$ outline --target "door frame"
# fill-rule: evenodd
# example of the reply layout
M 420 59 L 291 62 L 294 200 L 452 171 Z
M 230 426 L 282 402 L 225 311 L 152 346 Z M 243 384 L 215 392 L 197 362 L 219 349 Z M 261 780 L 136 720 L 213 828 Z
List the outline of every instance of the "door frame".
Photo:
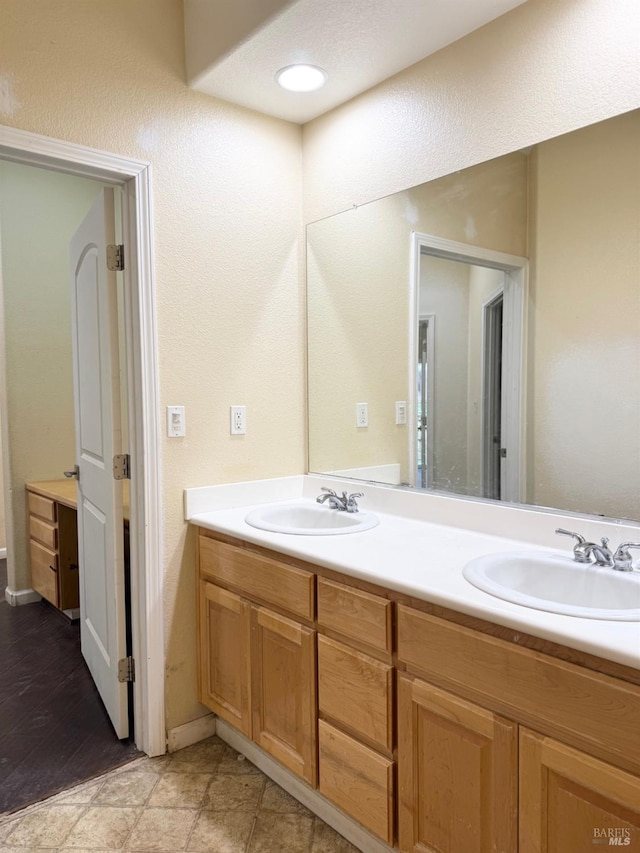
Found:
M 504 282 L 499 288 L 483 300 L 482 307 L 482 337 L 481 348 L 482 352 L 480 421 L 481 425 L 481 487 L 482 495 L 486 496 L 488 484 L 493 481 L 496 473 L 495 468 L 495 456 L 492 452 L 493 432 L 490 428 L 495 404 L 494 392 L 495 390 L 492 354 L 495 348 L 495 313 L 496 305 L 500 303 L 504 313 Z M 501 405 L 500 422 L 500 434 L 502 435 L 507 429 L 502 417 L 504 409 Z M 500 490 L 501 496 L 504 488 L 503 466 L 499 464 L 500 474 Z M 501 374 L 501 386 L 505 378 Z
M 426 470 L 425 474 L 426 484 L 425 488 L 429 488 L 429 481 L 433 475 L 433 444 L 435 436 L 435 428 L 433 415 L 435 402 L 435 385 L 434 380 L 436 359 L 435 355 L 436 329 L 436 314 L 418 314 L 419 323 L 427 321 L 427 361 L 428 367 L 425 394 L 427 412 L 426 431 L 428 439 L 426 443 Z M 419 346 L 419 333 L 417 339 L 417 346 Z M 416 371 L 416 389 L 417 387 L 417 369 Z M 416 423 L 417 421 L 417 403 L 416 405 Z M 417 471 L 417 458 L 416 460 L 416 473 Z M 419 483 L 415 484 L 421 488 Z
M 421 255 L 424 254 L 504 271 L 504 326 L 503 349 L 509 366 L 505 372 L 503 392 L 507 413 L 504 443 L 518 463 L 508 465 L 504 485 L 504 500 L 522 503 L 526 495 L 526 377 L 528 281 L 528 260 L 524 257 L 512 255 L 419 232 L 410 232 L 409 320 L 408 341 L 409 390 L 408 415 L 410 424 L 416 421 L 417 354 Z M 415 443 L 409 435 L 409 471 L 414 487 L 417 468 Z
M 130 505 L 131 509 L 130 547 L 132 588 L 131 615 L 133 653 L 136 663 L 136 679 L 134 683 L 134 738 L 137 747 L 149 755 L 161 755 L 166 749 L 164 674 L 165 667 L 163 611 L 161 475 L 159 461 L 160 446 L 158 425 L 159 397 L 152 217 L 151 164 L 80 145 L 0 125 L 0 159 L 92 179 L 122 187 L 123 232 L 127 253 L 124 274 L 126 317 L 127 385 L 131 463 Z

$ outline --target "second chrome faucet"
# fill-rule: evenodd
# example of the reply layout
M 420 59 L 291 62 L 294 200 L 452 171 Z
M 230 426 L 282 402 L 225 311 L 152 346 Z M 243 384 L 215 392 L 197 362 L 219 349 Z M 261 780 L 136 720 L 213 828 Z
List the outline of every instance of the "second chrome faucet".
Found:
M 630 572 L 634 570 L 630 549 L 640 549 L 640 543 L 623 543 L 613 552 L 609 547 L 609 538 L 603 537 L 600 544 L 586 541 L 584 537 L 577 533 L 559 528 L 554 531 L 558 534 L 572 536 L 576 541 L 573 550 L 575 561 L 582 564 L 588 564 L 593 563 L 598 566 L 611 568 L 620 571 Z

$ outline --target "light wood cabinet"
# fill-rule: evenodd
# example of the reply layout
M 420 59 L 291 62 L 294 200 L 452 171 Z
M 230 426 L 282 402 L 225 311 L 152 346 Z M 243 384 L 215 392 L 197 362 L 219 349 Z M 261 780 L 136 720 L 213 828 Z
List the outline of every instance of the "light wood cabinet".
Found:
M 398 689 L 399 846 L 402 851 L 456 853 L 516 853 L 517 843 L 517 724 L 420 680 L 400 676 Z
M 316 652 L 314 631 L 292 620 L 261 607 L 252 607 L 252 641 L 251 646 L 253 739 L 267 752 L 315 787 L 317 770 L 316 751 Z
M 311 573 L 201 535 L 199 541 L 200 591 L 199 644 L 199 696 L 201 701 L 312 786 L 317 785 L 317 756 L 316 637 L 314 629 L 286 615 L 276 612 L 261 602 L 278 605 L 292 614 L 313 618 L 315 601 L 315 578 Z M 212 577 L 230 588 L 211 582 Z
M 29 515 L 29 549 L 31 573 L 31 584 L 34 590 L 56 607 L 71 614 L 79 607 L 78 549 L 77 534 L 77 513 L 75 507 L 41 494 L 27 485 L 27 504 Z
M 225 720 L 236 727 L 247 736 L 251 735 L 250 695 L 250 605 L 239 596 L 205 581 L 200 581 L 200 647 L 199 688 L 200 700 Z
M 200 593 L 200 700 L 318 791 L 383 842 L 410 853 L 581 853 L 618 836 L 617 846 L 640 846 L 640 675 L 624 667 L 551 645 L 527 648 L 516 631 L 506 640 L 502 629 L 360 581 L 330 571 L 202 531 L 199 537 Z M 39 548 L 53 534 L 41 514 Z
M 621 847 L 631 850 L 640 848 L 640 779 L 617 768 L 550 738 L 522 728 L 520 734 L 520 853 L 578 853 L 592 849 L 594 844 Z

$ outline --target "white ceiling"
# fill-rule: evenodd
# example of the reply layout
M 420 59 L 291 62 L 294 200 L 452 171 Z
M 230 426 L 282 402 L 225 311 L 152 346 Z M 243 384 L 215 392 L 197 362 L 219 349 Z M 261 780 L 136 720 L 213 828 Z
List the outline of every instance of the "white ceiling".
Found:
M 281 118 L 302 124 L 344 102 L 521 4 L 527 0 L 297 0 L 273 5 L 285 6 L 261 22 L 251 31 L 239 34 L 237 14 L 234 20 L 233 43 L 221 56 L 213 45 L 207 54 L 207 33 L 224 27 L 225 9 L 229 9 L 229 0 L 185 0 L 187 68 L 198 72 L 190 75 L 189 84 L 199 91 Z M 285 92 L 277 84 L 273 76 L 280 68 L 298 62 L 319 65 L 328 72 L 329 81 L 321 91 L 303 94 Z M 264 0 L 243 0 L 247 22 L 259 20 L 255 10 L 264 4 Z

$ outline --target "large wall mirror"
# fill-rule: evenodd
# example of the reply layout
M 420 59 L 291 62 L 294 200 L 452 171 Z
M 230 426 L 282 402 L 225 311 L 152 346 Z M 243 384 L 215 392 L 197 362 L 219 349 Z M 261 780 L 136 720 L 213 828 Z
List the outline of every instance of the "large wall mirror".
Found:
M 310 224 L 307 229 L 309 431 L 309 470 L 315 472 L 461 495 L 640 521 L 640 111 L 634 111 Z

